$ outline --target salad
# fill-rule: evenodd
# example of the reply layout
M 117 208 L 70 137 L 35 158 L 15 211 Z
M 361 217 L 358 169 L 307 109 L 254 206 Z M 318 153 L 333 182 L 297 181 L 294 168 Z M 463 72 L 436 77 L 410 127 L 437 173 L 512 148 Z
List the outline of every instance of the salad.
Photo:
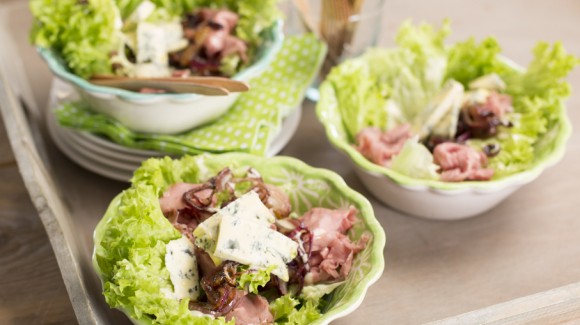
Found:
M 32 0 L 29 5 L 35 19 L 31 35 L 32 42 L 37 46 L 51 49 L 61 56 L 71 71 L 83 78 L 112 74 L 120 76 L 152 78 L 156 77 L 223 76 L 230 77 L 252 63 L 260 48 L 265 43 L 264 34 L 267 29 L 272 27 L 279 15 L 276 6 L 276 0 L 256 0 L 246 1 L 224 0 L 219 1 L 199 0 L 188 1 L 130 0 L 90 0 L 86 1 L 64 0 L 53 1 Z
M 496 39 L 489 37 L 478 43 L 472 38 L 449 46 L 444 43 L 451 29 L 447 21 L 439 30 L 427 24 L 415 26 L 408 22 L 401 26 L 396 39 L 398 47 L 390 49 L 370 49 L 361 57 L 347 61 L 334 69 L 327 78 L 327 82 L 334 90 L 347 137 L 359 153 L 372 162 L 413 178 L 452 182 L 493 180 L 515 174 L 530 168 L 537 158 L 549 152 L 560 127 L 563 103 L 570 93 L 570 85 L 563 80 L 580 60 L 566 52 L 560 43 L 550 45 L 540 41 L 533 51 L 534 58 L 525 71 L 500 55 L 501 49 Z M 318 105 L 329 105 L 324 100 Z
M 177 181 L 156 193 L 149 184 L 161 181 L 159 177 L 173 178 L 171 170 L 163 168 L 161 173 L 151 172 L 163 163 L 182 169 L 181 160 L 174 163 L 168 158 L 162 161 L 151 159 L 134 175 L 132 188 L 124 192 L 118 200 L 114 201 L 105 218 L 95 232 L 102 232 L 103 239 L 95 239 L 95 265 L 104 278 L 104 294 L 109 305 L 122 308 L 134 318 L 152 323 L 234 324 L 308 324 L 322 317 L 329 296 L 343 284 L 351 271 L 356 254 L 365 249 L 372 236 L 364 232 L 356 241 L 348 236 L 349 230 L 359 222 L 358 209 L 352 206 L 336 209 L 311 207 L 301 214 L 293 207 L 287 193 L 280 187 L 266 182 L 258 171 L 250 167 L 225 167 L 209 179 L 193 182 Z M 186 172 L 184 178 L 196 178 Z

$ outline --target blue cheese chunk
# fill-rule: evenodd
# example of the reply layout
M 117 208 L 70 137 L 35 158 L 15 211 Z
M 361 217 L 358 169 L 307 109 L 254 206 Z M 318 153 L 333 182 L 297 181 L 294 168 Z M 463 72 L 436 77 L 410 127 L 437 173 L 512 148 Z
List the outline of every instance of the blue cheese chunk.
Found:
M 169 75 L 168 62 L 168 57 L 166 45 L 166 37 L 164 29 L 162 27 L 146 22 L 140 22 L 137 27 L 136 40 L 136 57 L 137 69 L 136 73 L 138 77 L 161 77 Z
M 218 213 L 224 215 L 235 215 L 244 218 L 252 219 L 269 224 L 274 223 L 276 219 L 272 212 L 263 204 L 256 192 L 250 191 L 221 209 Z
M 194 231 L 195 241 L 196 245 L 207 252 L 211 252 L 215 251 L 215 246 L 218 237 L 221 220 L 224 215 L 235 215 L 242 218 L 252 219 L 262 223 L 267 227 L 276 220 L 273 214 L 261 201 L 256 192 L 251 191 L 243 195 L 223 208 L 200 224 Z
M 188 298 L 195 301 L 199 296 L 200 292 L 198 266 L 194 251 L 194 246 L 188 238 L 183 236 L 180 238 L 169 242 L 166 246 L 165 265 L 170 274 L 170 279 L 174 288 L 173 296 L 177 299 L 183 299 Z
M 450 80 L 445 85 L 441 91 L 431 102 L 425 112 L 415 124 L 420 126 L 419 137 L 422 140 L 433 134 L 450 138 L 455 136 L 460 109 L 463 101 L 464 89 L 463 85 L 454 80 Z
M 236 215 L 224 215 L 220 224 L 219 234 L 214 254 L 217 257 L 223 260 L 231 260 L 250 266 L 251 268 L 262 269 L 274 266 L 276 267 L 271 272 L 283 280 L 287 282 L 289 277 L 288 272 L 287 265 L 297 254 L 298 244 L 284 235 L 272 229 L 263 223 L 257 220 Z
M 217 265 L 221 260 L 232 260 L 259 270 L 273 266 L 277 267 L 271 272 L 287 282 L 288 278 L 288 270 L 286 265 L 297 255 L 297 243 L 279 232 L 270 228 L 276 220 L 275 216 L 262 202 L 256 192 L 249 192 L 232 202 L 199 225 L 193 233 L 196 238 L 195 245 L 205 250 Z

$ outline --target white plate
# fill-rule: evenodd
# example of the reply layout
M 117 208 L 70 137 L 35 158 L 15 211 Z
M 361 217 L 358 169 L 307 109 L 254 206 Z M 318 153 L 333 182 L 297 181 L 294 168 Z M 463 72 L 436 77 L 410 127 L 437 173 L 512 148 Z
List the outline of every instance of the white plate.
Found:
M 78 164 L 87 169 L 106 177 L 118 180 L 125 181 L 130 179 L 134 170 L 138 168 L 145 159 L 152 157 L 162 157 L 169 154 L 156 151 L 132 148 L 123 146 L 96 135 L 87 132 L 70 129 L 60 126 L 53 114 L 48 114 L 47 123 L 51 136 L 61 151 Z M 270 143 L 266 152 L 266 156 L 273 156 L 283 149 L 295 133 L 301 118 L 301 106 L 292 110 L 291 114 L 283 120 L 280 130 Z M 77 97 L 73 90 L 67 85 L 55 79 L 51 92 L 50 107 L 54 109 L 63 101 Z
M 59 128 L 56 123 L 54 117 L 49 117 L 47 123 L 49 134 L 59 149 L 74 162 L 88 170 L 111 179 L 122 181 L 128 181 L 132 176 L 132 172 L 122 170 L 102 165 L 93 161 L 79 152 L 73 147 L 63 140 L 58 130 Z

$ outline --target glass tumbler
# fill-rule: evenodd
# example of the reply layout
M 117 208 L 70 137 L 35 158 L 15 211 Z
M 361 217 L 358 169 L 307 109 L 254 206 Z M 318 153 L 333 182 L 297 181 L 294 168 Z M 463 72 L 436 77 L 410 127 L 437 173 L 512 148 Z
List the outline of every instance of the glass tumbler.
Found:
M 317 79 L 308 90 L 306 95 L 310 100 L 317 101 L 319 97 L 317 87 L 334 66 L 346 59 L 360 55 L 369 47 L 375 46 L 381 29 L 381 17 L 384 4 L 384 0 L 287 0 L 282 4 L 285 15 L 285 34 L 292 35 L 312 32 L 327 44 L 328 51 Z

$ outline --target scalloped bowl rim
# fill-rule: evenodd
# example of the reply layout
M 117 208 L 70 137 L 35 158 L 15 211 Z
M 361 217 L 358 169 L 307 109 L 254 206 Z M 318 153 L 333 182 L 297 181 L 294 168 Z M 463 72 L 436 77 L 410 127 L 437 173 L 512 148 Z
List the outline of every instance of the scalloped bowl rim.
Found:
M 317 115 L 325 130 L 326 135 L 331 144 L 346 154 L 362 171 L 379 178 L 385 177 L 407 190 L 414 191 L 427 191 L 443 195 L 453 195 L 471 192 L 477 194 L 484 194 L 498 191 L 512 187 L 519 187 L 531 182 L 539 176 L 543 170 L 556 164 L 563 158 L 566 148 L 566 144 L 572 133 L 572 126 L 566 111 L 566 107 L 563 103 L 559 118 L 559 131 L 554 143 L 554 149 L 542 159 L 536 160 L 532 168 L 500 179 L 481 182 L 476 181 L 452 182 L 446 182 L 435 180 L 428 180 L 413 178 L 382 166 L 376 165 L 365 158 L 350 144 L 342 139 L 334 132 L 329 122 L 325 117 L 327 108 L 321 107 L 322 98 L 316 108 Z M 502 56 L 503 60 L 514 69 L 525 70 L 509 59 Z M 327 80 L 320 85 L 321 90 L 328 87 L 335 97 L 335 89 Z
M 95 85 L 69 71 L 55 52 L 48 48 L 37 47 L 37 51 L 55 75 L 79 88 L 97 98 L 108 99 L 115 97 L 125 101 L 140 103 L 154 103 L 164 101 L 171 101 L 179 103 L 183 103 L 198 100 L 207 96 L 196 94 L 162 94 L 140 93 L 117 88 Z M 284 37 L 282 20 L 278 19 L 268 28 L 272 33 L 273 37 L 269 45 L 258 60 L 248 67 L 230 78 L 234 80 L 246 81 L 265 69 L 271 63 L 283 44 Z
M 371 232 L 373 236 L 371 250 L 368 259 L 374 261 L 369 272 L 365 274 L 358 286 L 354 288 L 350 299 L 337 308 L 328 310 L 322 314 L 322 318 L 314 322 L 314 324 L 327 324 L 332 321 L 350 314 L 360 306 L 363 301 L 370 286 L 377 282 L 384 270 L 384 257 L 383 253 L 386 242 L 386 238 L 384 230 L 376 218 L 373 208 L 368 199 L 348 186 L 342 177 L 335 172 L 322 168 L 313 167 L 295 158 L 285 156 L 263 157 L 245 153 L 227 153 L 223 154 L 203 154 L 198 157 L 217 157 L 230 161 L 240 161 L 244 163 L 254 160 L 262 162 L 267 160 L 268 164 L 287 165 L 292 166 L 297 170 L 307 169 L 320 178 L 332 184 L 344 195 L 361 206 L 360 217 L 367 225 L 367 230 Z M 109 214 L 108 218 L 104 218 L 99 221 L 93 233 L 93 246 L 92 263 L 103 288 L 104 284 L 101 271 L 96 260 L 96 243 L 100 241 L 100 235 L 112 216 Z M 129 317 L 129 313 L 124 308 L 119 308 L 134 324 L 152 324 L 144 320 L 139 321 Z M 113 199 L 108 207 L 107 211 L 119 202 L 120 193 Z

